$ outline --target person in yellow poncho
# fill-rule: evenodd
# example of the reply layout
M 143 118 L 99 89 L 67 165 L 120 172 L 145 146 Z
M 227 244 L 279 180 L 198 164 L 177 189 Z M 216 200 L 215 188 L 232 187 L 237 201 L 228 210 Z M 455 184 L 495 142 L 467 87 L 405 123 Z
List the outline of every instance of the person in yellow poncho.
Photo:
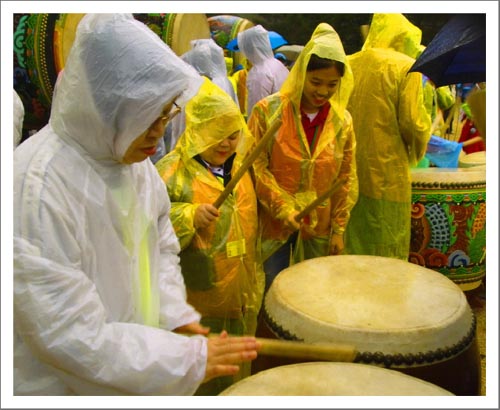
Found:
M 445 130 L 442 129 L 445 124 L 444 117 L 444 112 L 452 108 L 455 102 L 455 97 L 449 85 L 436 87 L 430 78 L 425 75 L 422 75 L 424 104 L 427 111 L 431 118 L 432 125 L 431 130 L 431 134 L 444 137 Z M 420 45 L 416 55 L 410 55 L 410 57 L 417 59 L 426 47 L 422 45 Z
M 252 180 L 248 172 L 243 175 L 229 196 L 218 209 L 212 205 L 239 167 L 253 140 L 237 104 L 223 91 L 206 78 L 200 90 L 186 106 L 186 127 L 175 149 L 159 161 L 156 166 L 167 188 L 172 205 L 170 216 L 181 246 L 181 267 L 187 289 L 187 300 L 202 316 L 200 323 L 211 328 L 211 332 L 218 332 L 224 329 L 231 334 L 244 335 L 255 335 L 258 313 L 261 305 L 264 287 L 264 276 L 256 249 L 257 225 L 257 202 Z M 217 394 L 234 382 L 233 377 L 217 378 L 200 388 L 196 395 L 210 395 Z M 250 366 L 241 370 L 243 375 L 248 375 Z
M 345 107 L 352 84 L 352 74 L 339 36 L 329 24 L 321 23 L 317 27 L 292 68 L 280 91 L 261 100 L 254 106 L 249 121 L 249 127 L 256 139 L 260 140 L 275 119 L 280 119 L 281 125 L 272 141 L 254 163 L 257 196 L 259 200 L 260 238 L 266 276 L 266 289 L 270 286 L 275 276 L 290 263 L 290 253 L 293 252 L 293 262 L 316 257 L 343 253 L 343 233 L 349 218 L 350 211 L 357 198 L 357 182 L 355 164 L 355 138 L 351 118 Z M 315 199 L 329 190 L 333 193 L 299 223 L 294 217 Z
M 410 170 L 424 156 L 430 136 L 431 120 L 424 106 L 421 73 L 407 73 L 415 60 L 409 55 L 416 55 L 421 39 L 421 30 L 413 25 L 402 14 L 374 14 L 368 35 L 362 49 L 348 58 L 354 77 L 354 87 L 347 107 L 352 116 L 357 140 L 356 158 L 359 183 L 359 198 L 351 213 L 351 217 L 346 232 L 346 254 L 365 254 L 392 257 L 407 260 L 411 233 L 411 193 Z

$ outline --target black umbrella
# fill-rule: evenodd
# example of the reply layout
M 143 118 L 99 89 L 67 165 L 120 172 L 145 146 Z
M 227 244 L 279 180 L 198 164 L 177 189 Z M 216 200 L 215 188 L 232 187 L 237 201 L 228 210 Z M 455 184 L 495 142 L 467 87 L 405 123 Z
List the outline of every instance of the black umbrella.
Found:
M 415 62 L 409 71 L 421 72 L 431 79 L 437 87 L 450 84 L 482 82 L 486 81 L 486 14 L 460 14 L 449 20 L 435 36 Z

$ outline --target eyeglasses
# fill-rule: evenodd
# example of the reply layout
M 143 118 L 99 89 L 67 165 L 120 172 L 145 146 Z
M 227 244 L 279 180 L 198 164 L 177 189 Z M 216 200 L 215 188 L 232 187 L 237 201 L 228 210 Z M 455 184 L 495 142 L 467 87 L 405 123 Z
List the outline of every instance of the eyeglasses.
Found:
M 165 126 L 169 120 L 170 121 L 177 115 L 181 112 L 181 106 L 180 108 L 174 100 L 173 105 L 173 107 L 168 114 L 164 115 L 162 115 L 159 119 Z

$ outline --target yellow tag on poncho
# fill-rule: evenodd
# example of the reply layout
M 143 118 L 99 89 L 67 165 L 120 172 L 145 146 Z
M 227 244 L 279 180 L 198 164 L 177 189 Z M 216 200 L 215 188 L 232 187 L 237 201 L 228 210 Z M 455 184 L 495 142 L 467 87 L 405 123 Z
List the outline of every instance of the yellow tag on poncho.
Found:
M 246 253 L 246 246 L 245 239 L 229 242 L 226 245 L 227 258 L 233 257 L 235 257 L 243 255 Z

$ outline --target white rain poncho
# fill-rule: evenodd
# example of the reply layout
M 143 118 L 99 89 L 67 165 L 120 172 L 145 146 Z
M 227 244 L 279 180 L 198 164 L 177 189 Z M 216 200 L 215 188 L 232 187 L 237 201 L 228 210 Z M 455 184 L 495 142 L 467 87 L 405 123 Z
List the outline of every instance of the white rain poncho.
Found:
M 268 33 L 260 24 L 238 33 L 237 40 L 239 49 L 252 64 L 247 76 L 246 86 L 248 90 L 247 105 L 247 115 L 249 116 L 255 103 L 264 98 L 279 91 L 289 72 L 287 68 L 278 60 L 274 56 L 271 46 Z
M 198 39 L 190 41 L 192 49 L 183 54 L 181 58 L 195 68 L 199 74 L 207 77 L 215 84 L 227 93 L 238 106 L 238 101 L 233 87 L 228 77 L 226 62 L 224 58 L 224 50 L 211 39 Z
M 178 258 L 179 246 L 169 218 L 170 204 L 165 187 L 154 166 L 149 160 L 126 166 L 120 162 L 129 145 L 160 116 L 164 106 L 176 97 L 177 103 L 183 104 L 196 93 L 202 78 L 170 50 L 155 33 L 129 15 L 114 14 L 96 15 L 88 14 L 79 23 L 74 43 L 55 91 L 49 124 L 17 148 L 14 154 L 14 394 L 59 395 L 71 394 L 92 395 L 139 395 L 192 394 L 204 378 L 207 351 L 206 338 L 199 336 L 189 338 L 167 331 L 198 320 L 201 316 L 188 304 Z

